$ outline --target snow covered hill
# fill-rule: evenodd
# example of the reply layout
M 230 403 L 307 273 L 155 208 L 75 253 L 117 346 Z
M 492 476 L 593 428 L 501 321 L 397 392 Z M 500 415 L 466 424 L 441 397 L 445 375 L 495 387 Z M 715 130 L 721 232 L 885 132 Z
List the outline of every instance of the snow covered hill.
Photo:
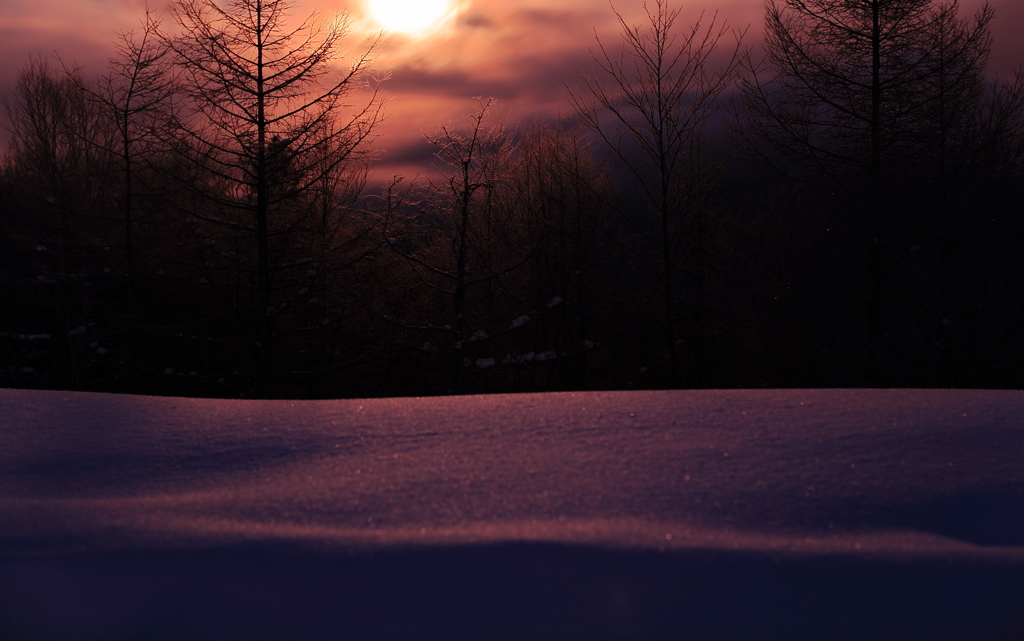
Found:
M 0 639 L 737 639 L 1019 641 L 1024 638 L 1024 393 L 1008 391 L 906 390 L 763 390 L 589 393 L 324 401 L 232 401 L 13 390 L 0 390 Z

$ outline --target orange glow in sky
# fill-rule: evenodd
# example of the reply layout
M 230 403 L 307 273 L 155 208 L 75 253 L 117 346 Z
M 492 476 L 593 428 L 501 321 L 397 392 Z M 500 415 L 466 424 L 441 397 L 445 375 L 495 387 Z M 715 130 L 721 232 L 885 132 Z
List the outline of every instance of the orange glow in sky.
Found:
M 618 26 L 608 0 L 349 0 L 330 4 L 319 0 L 296 0 L 292 10 L 298 20 L 318 10 L 326 17 L 339 10 L 349 13 L 351 32 L 346 44 L 350 56 L 363 51 L 367 38 L 385 31 L 385 45 L 377 54 L 378 76 L 389 75 L 381 88 L 391 96 L 384 135 L 375 142 L 379 152 L 375 172 L 389 177 L 393 167 L 415 165 L 433 160 L 429 149 L 424 146 L 423 133 L 434 133 L 440 125 L 458 121 L 475 106 L 473 96 L 498 98 L 496 111 L 512 125 L 568 112 L 563 81 L 572 85 L 578 78 L 579 69 L 591 69 L 595 32 L 606 44 L 619 44 Z M 70 66 L 81 65 L 86 76 L 95 77 L 103 73 L 118 32 L 136 28 L 145 10 L 146 0 L 4 0 L 0 18 L 0 96 L 11 94 L 17 74 L 32 56 L 50 59 L 57 53 Z M 672 0 L 672 6 L 681 7 L 680 23 L 688 28 L 703 12 L 706 21 L 717 11 L 717 20 L 737 29 L 749 28 L 745 43 L 757 47 L 763 22 L 763 0 Z M 1015 67 L 1024 65 L 1024 3 L 1020 0 L 990 0 L 997 12 L 993 25 L 994 43 L 990 71 L 1007 78 Z M 614 6 L 631 25 L 643 22 L 643 0 L 614 0 Z M 168 29 L 174 27 L 169 8 L 173 0 L 148 0 Z M 961 16 L 972 14 L 983 0 L 961 0 Z M 6 132 L 0 128 L 0 149 L 6 144 Z M 348 60 L 340 60 L 338 68 L 346 68 Z

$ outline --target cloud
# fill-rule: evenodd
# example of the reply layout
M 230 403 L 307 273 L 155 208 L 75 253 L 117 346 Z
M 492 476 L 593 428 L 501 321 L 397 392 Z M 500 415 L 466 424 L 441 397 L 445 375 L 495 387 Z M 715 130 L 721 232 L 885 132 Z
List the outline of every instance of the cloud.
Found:
M 0 94 L 10 97 L 18 73 L 32 56 L 52 59 L 56 53 L 70 66 L 83 66 L 87 76 L 100 74 L 113 50 L 112 44 L 119 31 L 133 29 L 143 14 L 138 7 L 122 2 L 55 0 L 4 0 L 0 30 Z
M 595 34 L 611 48 L 619 44 L 619 25 L 606 0 L 460 0 L 460 16 L 442 31 L 421 39 L 392 36 L 378 54 L 377 68 L 392 75 L 382 86 L 392 97 L 385 134 L 379 139 L 381 163 L 403 164 L 430 160 L 430 154 L 423 151 L 423 132 L 434 132 L 441 123 L 456 122 L 474 108 L 472 96 L 495 97 L 500 101 L 494 111 L 514 124 L 567 111 L 563 81 L 574 86 L 578 81 L 578 69 L 592 69 L 591 51 L 595 46 Z M 67 62 L 85 65 L 87 76 L 101 72 L 118 31 L 136 27 L 144 9 L 145 0 L 5 0 L 0 37 L 0 92 L 9 95 L 17 73 L 31 54 L 49 56 L 57 50 Z M 758 43 L 763 9 L 762 0 L 673 0 L 673 5 L 682 7 L 681 25 L 690 25 L 704 10 L 707 21 L 716 10 L 720 19 L 739 29 L 751 24 L 748 44 Z M 991 68 L 1005 77 L 1015 65 L 1024 64 L 1024 41 L 1016 35 L 1024 24 L 1024 4 L 1018 0 L 994 0 L 998 15 L 993 27 L 996 40 Z M 351 53 L 362 51 L 364 36 L 372 35 L 361 0 L 349 0 L 353 28 L 349 42 Z M 615 0 L 614 5 L 628 25 L 644 23 L 643 0 Z M 964 16 L 975 10 L 982 0 L 961 0 Z M 302 17 L 317 7 L 312 3 L 295 6 L 295 14 Z M 172 24 L 166 6 L 156 5 L 168 28 Z M 330 15 L 336 6 L 323 4 L 324 15 Z
M 407 66 L 391 70 L 391 76 L 385 85 L 388 92 L 399 96 L 407 94 L 445 96 L 491 96 L 499 98 L 511 98 L 516 96 L 520 88 L 514 84 L 460 70 L 436 71 Z
M 1024 67 L 1024 40 L 1020 36 L 1024 29 L 1024 3 L 1019 0 L 1004 0 L 992 3 L 996 6 L 996 16 L 993 26 L 993 59 L 990 65 L 991 71 L 1001 78 L 1011 78 L 1014 69 Z M 964 6 L 965 12 L 974 10 L 974 6 Z
M 493 28 L 496 24 L 490 19 L 486 15 L 478 14 L 468 14 L 462 17 L 459 22 L 461 25 L 472 28 Z

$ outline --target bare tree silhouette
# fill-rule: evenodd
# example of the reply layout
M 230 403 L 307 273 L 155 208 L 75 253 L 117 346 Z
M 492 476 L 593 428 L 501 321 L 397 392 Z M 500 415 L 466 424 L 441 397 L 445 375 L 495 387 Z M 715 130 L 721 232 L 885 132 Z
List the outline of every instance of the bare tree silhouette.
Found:
M 323 20 L 316 12 L 293 27 L 288 18 L 292 4 L 286 0 L 232 0 L 223 7 L 214 0 L 179 0 L 172 9 L 181 34 L 166 40 L 182 72 L 178 91 L 188 98 L 187 113 L 177 122 L 188 153 L 218 185 L 204 196 L 221 215 L 198 214 L 199 220 L 226 228 L 237 238 L 246 238 L 255 245 L 254 260 L 241 259 L 242 247 L 222 257 L 244 274 L 255 296 L 248 315 L 259 364 L 260 391 L 264 396 L 274 393 L 274 320 L 287 304 L 290 290 L 316 286 L 316 259 L 308 253 L 296 256 L 291 231 L 314 213 L 310 203 L 317 190 L 353 168 L 362 177 L 360 161 L 383 114 L 381 97 L 375 88 L 362 106 L 350 112 L 344 98 L 366 81 L 378 42 L 353 58 L 347 70 L 337 74 L 331 65 L 343 53 L 341 46 L 348 30 L 345 15 Z
M 621 30 L 622 51 L 615 55 L 598 38 L 598 52 L 593 55 L 601 74 L 581 74 L 585 89 L 577 91 L 569 89 L 569 100 L 581 122 L 592 131 L 637 181 L 654 224 L 654 229 L 629 211 L 623 217 L 657 254 L 656 267 L 663 300 L 664 344 L 670 366 L 670 386 L 680 383 L 676 333 L 675 276 L 693 248 L 700 252 L 705 218 L 703 207 L 710 181 L 720 165 L 711 159 L 711 120 L 720 107 L 723 92 L 732 84 L 739 60 L 742 34 L 737 34 L 736 41 L 717 68 L 711 66 L 718 61 L 727 23 L 718 23 L 716 14 L 705 24 L 703 17 L 687 30 L 676 30 L 679 9 L 670 9 L 667 0 L 656 0 L 653 8 L 644 5 L 649 22 L 643 26 L 632 26 L 616 11 Z
M 466 118 L 467 126 L 463 132 L 450 125 L 443 125 L 437 134 L 426 137 L 435 148 L 442 177 L 428 182 L 420 197 L 420 205 L 414 215 L 400 220 L 401 207 L 415 191 L 407 191 L 399 197 L 392 186 L 386 194 L 386 208 L 381 229 L 387 247 L 412 269 L 415 277 L 413 284 L 425 289 L 441 301 L 440 314 L 420 325 L 404 324 L 407 329 L 446 338 L 452 345 L 451 358 L 454 369 L 453 391 L 460 394 L 466 391 L 466 375 L 472 363 L 468 356 L 472 346 L 489 342 L 498 334 L 489 319 L 496 293 L 505 290 L 499 279 L 522 266 L 530 252 L 511 209 L 509 184 L 514 167 L 512 138 L 501 123 L 490 125 L 487 121 L 495 99 L 479 100 L 479 108 Z M 414 253 L 410 240 L 400 230 L 417 230 Z
M 124 337 L 119 351 L 123 362 L 120 390 L 130 393 L 135 379 L 133 372 L 136 358 L 137 290 L 138 262 L 136 232 L 138 175 L 142 166 L 156 158 L 162 130 L 169 124 L 173 111 L 173 80 L 168 49 L 159 32 L 159 21 L 153 12 L 147 9 L 141 23 L 140 31 L 121 32 L 115 45 L 115 56 L 110 59 L 108 72 L 100 77 L 95 87 L 83 81 L 80 69 L 65 69 L 66 78 L 76 85 L 82 93 L 99 106 L 98 112 L 111 123 L 114 135 L 87 141 L 118 160 L 122 180 L 120 194 L 123 236 L 120 249 L 123 253 Z
M 745 59 L 744 102 L 748 119 L 742 124 L 753 150 L 781 170 L 816 182 L 865 202 L 869 242 L 868 331 L 870 345 L 876 345 L 882 333 L 883 313 L 882 288 L 884 275 L 883 250 L 891 240 L 895 213 L 891 203 L 898 168 L 923 161 L 922 133 L 927 141 L 939 141 L 930 158 L 938 158 L 938 182 L 946 182 L 952 128 L 970 114 L 990 45 L 989 26 L 994 11 L 986 3 L 969 22 L 957 17 L 958 2 L 935 6 L 931 0 L 770 0 L 766 5 L 765 60 Z

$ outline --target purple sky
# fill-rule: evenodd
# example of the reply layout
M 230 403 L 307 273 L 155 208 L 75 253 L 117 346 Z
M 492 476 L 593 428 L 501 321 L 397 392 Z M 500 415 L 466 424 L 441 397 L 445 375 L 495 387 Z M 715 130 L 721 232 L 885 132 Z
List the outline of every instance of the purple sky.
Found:
M 589 68 L 595 30 L 606 43 L 617 42 L 617 28 L 611 8 L 605 0 L 462 0 L 461 16 L 437 34 L 416 40 L 392 36 L 379 58 L 379 67 L 392 73 L 384 88 L 392 96 L 383 137 L 376 142 L 381 157 L 374 170 L 379 181 L 396 172 L 411 174 L 431 160 L 430 149 L 422 143 L 422 136 L 474 109 L 473 95 L 499 98 L 496 114 L 511 123 L 528 123 L 535 117 L 567 110 L 561 78 L 573 82 L 577 65 Z M 66 61 L 84 65 L 89 76 L 101 71 L 117 32 L 137 26 L 145 0 L 5 0 L 0 19 L 0 92 L 8 95 L 17 72 L 31 55 L 50 56 L 58 52 Z M 991 0 L 997 12 L 992 72 L 1007 77 L 1015 66 L 1024 65 L 1024 3 L 1019 0 Z M 751 27 L 746 42 L 755 45 L 760 38 L 762 0 L 700 0 L 682 3 L 682 26 L 689 26 L 702 10 L 738 28 Z M 350 42 L 353 52 L 363 45 L 364 35 L 371 30 L 363 0 L 352 0 L 347 6 L 354 24 Z M 642 0 L 618 0 L 615 5 L 631 23 L 641 22 Z M 319 6 L 313 2 L 297 2 L 296 12 L 303 15 Z M 963 13 L 973 12 L 982 0 L 961 0 Z M 344 4 L 319 4 L 326 13 L 345 8 Z M 166 2 L 157 0 L 151 4 L 166 18 Z

